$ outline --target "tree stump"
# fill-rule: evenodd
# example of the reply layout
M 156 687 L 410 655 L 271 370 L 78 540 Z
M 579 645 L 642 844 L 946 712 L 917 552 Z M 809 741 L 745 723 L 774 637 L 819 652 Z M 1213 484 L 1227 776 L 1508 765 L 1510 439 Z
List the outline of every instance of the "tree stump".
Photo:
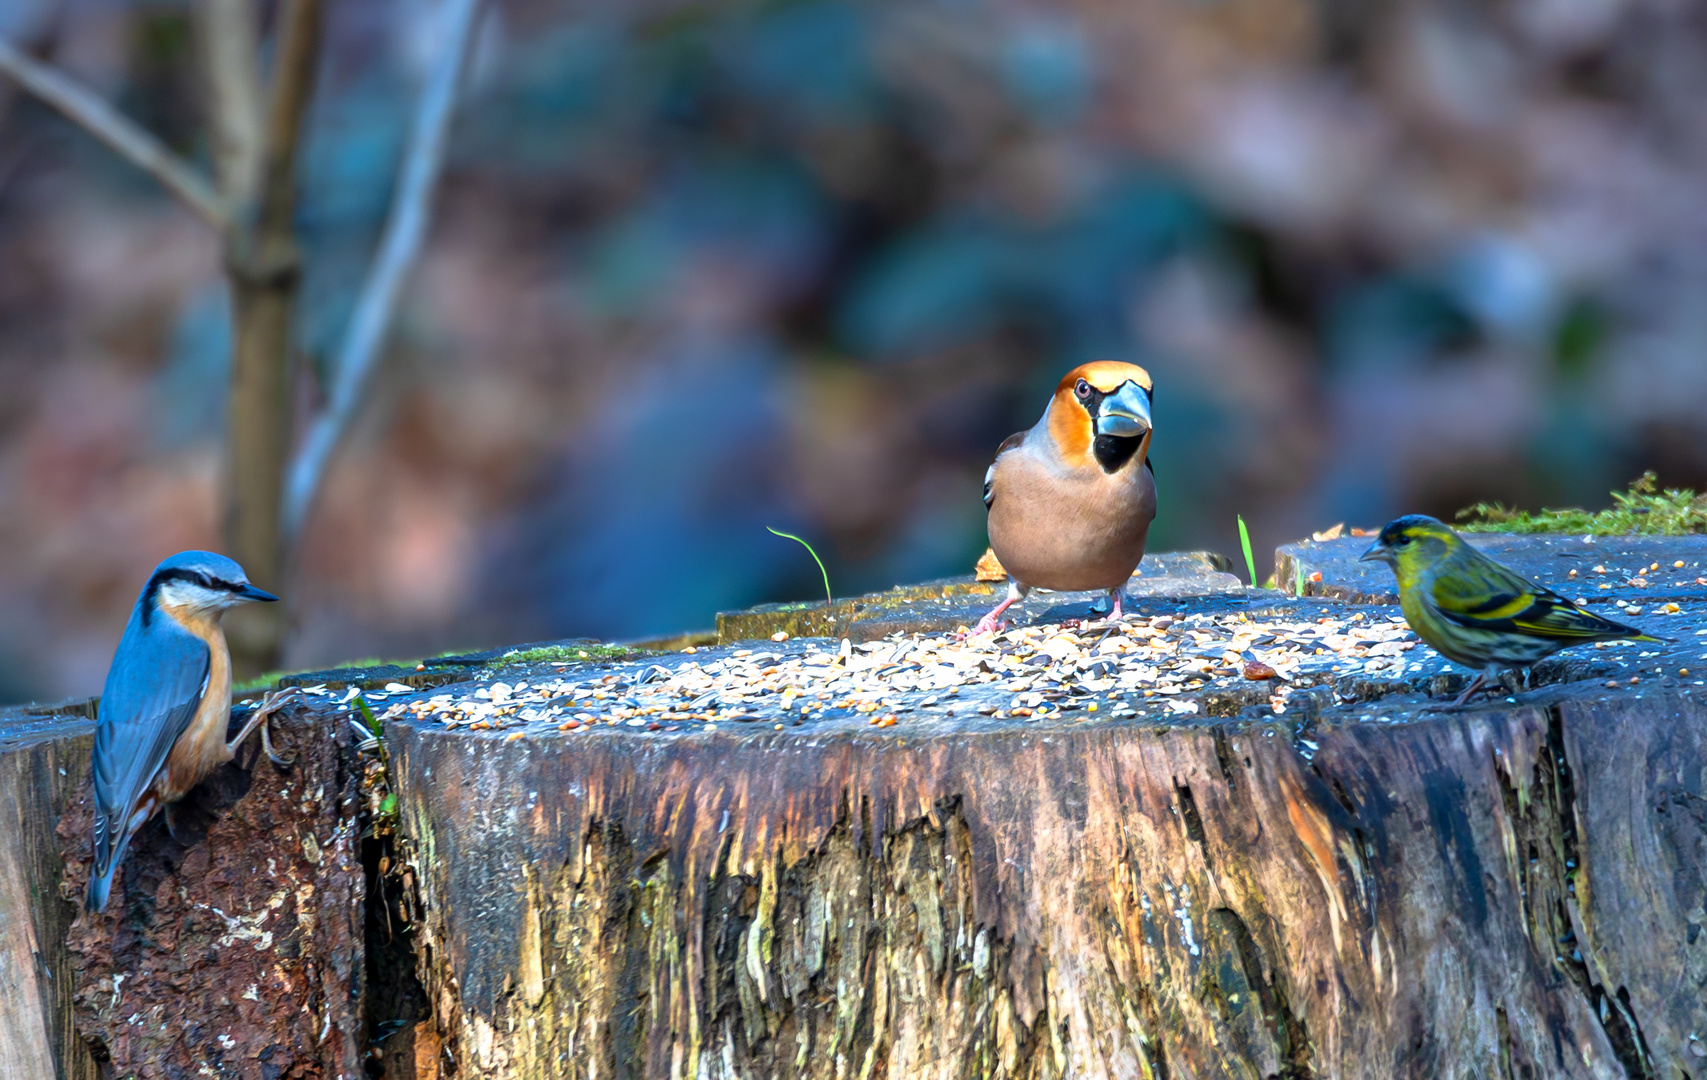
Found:
M 1679 541 L 1663 571 L 1648 551 L 1595 550 L 1583 590 L 1651 608 L 1638 622 L 1678 640 L 1581 650 L 1537 667 L 1538 689 L 1495 696 L 1460 712 L 1428 711 L 1466 679 L 1408 636 L 1393 607 L 1241 589 L 1211 566 L 1176 584 L 1150 580 L 1135 619 L 1114 630 L 1086 620 L 1088 595 L 1034 597 L 1020 610 L 1040 626 L 961 646 L 934 632 L 977 618 L 989 597 L 935 586 L 911 629 L 902 603 L 862 600 L 893 632 L 869 643 L 768 640 L 613 659 L 593 649 L 500 651 L 429 666 L 319 674 L 280 739 L 299 756 L 288 773 L 247 756 L 191 795 L 175 841 L 159 823 L 138 837 L 107 918 L 71 920 L 87 871 L 87 720 L 65 715 L 0 717 L 0 812 L 15 813 L 20 841 L 0 856 L 0 1076 L 41 1076 L 47 1040 L 60 1076 L 495 1078 L 1025 1078 L 1504 1080 L 1707 1077 L 1707 607 L 1703 542 Z M 366 687 L 385 721 L 386 768 L 352 749 L 345 685 Z M 1376 592 L 1340 578 L 1357 542 L 1304 549 L 1327 583 L 1367 600 Z

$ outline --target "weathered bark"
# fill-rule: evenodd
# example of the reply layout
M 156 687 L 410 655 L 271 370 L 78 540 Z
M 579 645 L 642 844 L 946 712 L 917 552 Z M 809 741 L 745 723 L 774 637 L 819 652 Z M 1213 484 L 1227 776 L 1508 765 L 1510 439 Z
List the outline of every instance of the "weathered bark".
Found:
M 19 710 L 0 710 L 0 836 L 7 838 L 0 846 L 0 1078 L 27 1080 L 59 1076 L 69 1080 L 95 1080 L 95 1062 L 74 1035 L 72 991 L 76 972 L 61 944 L 71 924 L 73 909 L 62 901 L 56 888 L 61 864 L 54 826 L 86 773 L 91 740 L 86 703 L 67 707 L 67 715 L 40 708 L 27 717 Z
M 76 1043 L 102 1063 L 102 1075 L 145 1078 L 208 1075 L 249 1078 L 359 1077 L 367 1021 L 362 1009 L 365 875 L 359 856 L 360 774 L 340 717 L 286 711 L 273 720 L 278 747 L 296 758 L 283 772 L 259 756 L 258 738 L 175 807 L 173 831 L 161 817 L 143 827 L 127 853 L 106 914 L 79 913 L 63 940 L 70 966 Z M 68 912 L 79 902 L 89 875 L 90 800 L 86 758 L 67 771 L 82 782 L 57 831 L 65 870 L 60 886 Z
M 1314 722 L 1314 757 L 1280 718 L 1188 727 L 945 722 L 911 738 L 867 731 L 646 738 L 613 732 L 515 740 L 403 723 L 394 730 L 394 770 L 424 911 L 419 955 L 438 1026 L 463 1074 L 496 1077 L 1429 1077 L 1678 1077 L 1707 1073 L 1707 941 L 1700 938 L 1707 878 L 1707 706 L 1691 691 L 1604 693 L 1579 686 L 1540 693 L 1537 704 L 1377 724 L 1339 715 Z

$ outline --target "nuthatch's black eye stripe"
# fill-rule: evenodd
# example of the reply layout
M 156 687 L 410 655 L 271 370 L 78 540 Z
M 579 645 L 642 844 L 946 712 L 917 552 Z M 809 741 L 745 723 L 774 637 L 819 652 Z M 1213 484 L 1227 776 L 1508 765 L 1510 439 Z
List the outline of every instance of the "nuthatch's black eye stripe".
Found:
M 141 613 L 144 627 L 148 625 L 158 600 L 158 594 L 163 587 L 174 582 L 186 582 L 209 590 L 234 592 L 239 587 L 198 570 L 183 568 L 169 568 L 155 572 L 145 588 Z

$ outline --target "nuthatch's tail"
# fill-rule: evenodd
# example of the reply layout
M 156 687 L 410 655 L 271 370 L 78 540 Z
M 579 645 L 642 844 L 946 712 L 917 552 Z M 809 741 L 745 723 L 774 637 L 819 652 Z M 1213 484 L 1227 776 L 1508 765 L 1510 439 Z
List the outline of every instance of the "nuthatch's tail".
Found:
M 97 812 L 94 828 L 94 859 L 84 909 L 96 913 L 104 911 L 107 904 L 112 882 L 124 850 L 128 846 L 129 832 L 124 830 L 115 840 L 113 827 L 114 823 L 107 815 Z
M 105 872 L 97 874 L 90 879 L 85 905 L 86 910 L 95 913 L 103 912 L 106 906 L 116 865 L 107 867 Z

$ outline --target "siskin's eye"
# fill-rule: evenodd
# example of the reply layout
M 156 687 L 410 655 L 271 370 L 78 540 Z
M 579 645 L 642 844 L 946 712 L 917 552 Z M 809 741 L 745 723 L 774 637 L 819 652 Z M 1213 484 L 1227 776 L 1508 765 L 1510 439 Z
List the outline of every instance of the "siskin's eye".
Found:
M 1091 392 L 1091 387 L 1085 379 L 1082 378 L 1077 381 L 1075 388 L 1076 395 L 1081 399 L 1085 399 L 1089 397 Z
M 1411 542 L 1411 537 L 1407 535 L 1401 535 L 1396 542 L 1396 546 L 1408 546 Z

